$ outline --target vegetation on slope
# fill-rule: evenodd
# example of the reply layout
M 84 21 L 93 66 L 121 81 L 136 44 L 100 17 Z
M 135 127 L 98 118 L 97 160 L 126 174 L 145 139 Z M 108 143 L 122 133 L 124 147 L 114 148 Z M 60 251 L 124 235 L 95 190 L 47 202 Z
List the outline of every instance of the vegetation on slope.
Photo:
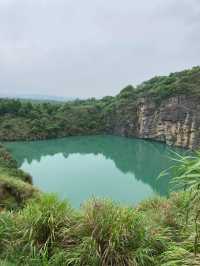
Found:
M 128 125 L 127 121 L 137 121 L 137 110 L 138 102 L 145 98 L 154 102 L 158 106 L 165 100 L 171 97 L 184 95 L 187 97 L 193 97 L 196 99 L 200 99 L 200 67 L 194 67 L 191 69 L 180 72 L 172 73 L 168 76 L 157 76 L 135 87 L 131 85 L 126 87 L 115 97 L 108 97 L 109 101 L 103 110 L 106 123 L 105 123 L 107 131 L 112 132 L 114 127 L 118 126 L 120 129 L 120 124 L 126 125 L 127 129 L 125 130 L 129 131 Z M 135 125 L 131 130 L 134 136 Z
M 120 106 L 126 105 L 129 103 L 137 102 L 136 101 L 141 98 L 149 98 L 159 103 L 167 98 L 174 96 L 181 95 L 200 97 L 200 67 L 198 66 L 191 69 L 178 72 L 172 73 L 168 76 L 156 76 L 147 81 L 146 81 L 139 85 L 135 87 L 129 85 L 122 90 L 116 97 L 107 97 L 110 103 L 107 107 L 107 109 L 112 109 L 112 106 Z
M 29 140 L 51 138 L 74 135 L 91 134 L 96 134 L 102 131 L 103 126 L 102 117 L 100 110 L 101 107 L 96 104 L 90 104 L 75 102 L 70 102 L 60 105 L 47 103 L 39 104 L 33 104 L 29 102 L 22 102 L 19 100 L 8 100 L 2 99 L 0 102 L 0 140 Z M 90 103 L 90 100 L 86 101 Z
M 138 90 L 140 95 L 145 95 L 143 96 L 151 97 L 158 101 L 160 101 L 164 99 L 172 96 L 181 95 L 194 96 L 199 97 L 200 95 L 200 67 L 198 66 L 196 67 L 191 68 L 193 69 L 186 70 L 179 72 L 172 73 L 168 76 L 158 76 L 151 79 L 145 82 L 138 86 Z
M 36 188 L 34 188 L 31 184 L 31 177 L 27 174 L 17 168 L 17 164 L 8 151 L 1 145 L 0 146 L 0 211 L 6 208 L 7 209 L 15 209 L 20 207 L 24 205 L 29 198 L 37 197 L 39 193 Z
M 137 104 L 140 99 L 144 97 L 150 98 L 159 104 L 163 100 L 169 97 L 177 95 L 182 95 L 200 97 L 200 67 L 194 67 L 192 69 L 170 74 L 169 76 L 155 77 L 143 83 L 135 88 L 130 85 L 125 88 L 115 97 L 108 96 L 98 100 L 93 98 L 86 100 L 79 100 L 71 101 L 61 104 L 53 103 L 34 103 L 18 100 L 0 99 L 0 140 L 28 140 L 43 139 L 76 135 L 85 135 L 100 134 L 108 132 L 112 132 L 114 125 L 114 116 L 119 113 L 118 118 L 123 117 L 123 121 L 128 121 L 137 115 Z

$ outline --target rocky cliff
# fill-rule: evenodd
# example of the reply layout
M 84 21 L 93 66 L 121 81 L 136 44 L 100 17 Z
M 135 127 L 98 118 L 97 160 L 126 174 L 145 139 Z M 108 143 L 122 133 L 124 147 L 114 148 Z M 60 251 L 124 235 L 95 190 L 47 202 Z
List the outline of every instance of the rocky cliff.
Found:
M 114 113 L 109 120 L 111 126 L 107 128 L 109 132 L 117 135 L 150 139 L 164 142 L 168 144 L 185 148 L 192 148 L 192 149 L 200 147 L 200 98 L 182 95 L 168 98 L 161 102 L 159 105 L 151 99 L 145 98 L 141 98 L 136 102 L 130 103 Z

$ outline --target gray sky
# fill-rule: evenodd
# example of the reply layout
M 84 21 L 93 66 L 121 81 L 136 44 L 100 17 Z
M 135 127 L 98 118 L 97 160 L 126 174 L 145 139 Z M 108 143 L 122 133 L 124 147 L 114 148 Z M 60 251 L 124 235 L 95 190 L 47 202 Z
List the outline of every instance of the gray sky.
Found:
M 97 97 L 116 94 L 127 84 L 135 85 L 155 75 L 165 74 L 191 67 L 195 65 L 200 65 L 200 0 L 72 0 L 0 0 L 0 93 L 19 94 L 45 94 L 72 97 Z

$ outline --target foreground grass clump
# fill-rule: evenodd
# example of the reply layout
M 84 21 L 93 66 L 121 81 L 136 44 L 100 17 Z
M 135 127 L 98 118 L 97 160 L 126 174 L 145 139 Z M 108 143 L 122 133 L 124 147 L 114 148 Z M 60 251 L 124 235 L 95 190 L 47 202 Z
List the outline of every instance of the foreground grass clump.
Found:
M 32 265 L 36 264 L 43 265 L 44 261 L 51 265 L 82 265 L 152 265 L 153 260 L 151 257 L 150 251 L 145 245 L 146 240 L 150 238 L 146 230 L 144 222 L 144 215 L 131 208 L 122 208 L 109 201 L 91 201 L 86 204 L 80 212 L 73 211 L 67 203 L 61 202 L 54 196 L 43 195 L 39 200 L 35 200 L 31 202 L 22 210 L 15 213 L 10 213 L 9 217 L 14 224 L 11 228 L 12 230 L 9 235 L 13 237 L 8 241 L 9 249 L 6 247 L 5 251 L 2 256 L 2 259 L 6 258 L 13 263 L 21 263 L 18 265 Z M 1 213 L 1 219 L 5 221 L 5 213 Z
M 0 213 L 0 242 L 1 246 L 0 259 L 15 265 L 93 265 L 115 265 L 152 266 L 161 265 L 165 266 L 170 265 L 200 265 L 191 263 L 199 261 L 198 252 L 195 258 L 193 242 L 194 241 L 195 231 L 192 222 L 185 226 L 184 219 L 186 213 L 183 208 L 185 202 L 181 203 L 185 193 L 175 194 L 169 199 L 164 199 L 158 198 L 144 202 L 136 208 L 129 208 L 121 206 L 107 200 L 92 200 L 88 202 L 78 211 L 73 210 L 68 203 L 59 201 L 54 195 L 44 195 L 28 203 L 23 209 L 13 212 L 4 211 Z
M 58 200 L 55 196 L 51 196 L 44 195 L 40 199 L 32 201 L 22 210 L 17 213 L 16 220 L 16 233 L 14 243 L 15 243 L 13 248 L 15 253 L 15 257 L 10 259 L 22 266 L 25 262 L 29 265 L 47 265 L 48 260 L 55 254 L 57 254 L 56 249 L 59 244 L 60 238 L 60 232 L 63 228 L 67 229 L 72 226 L 75 220 L 75 214 L 67 203 L 58 201 Z
M 109 201 L 98 201 L 94 200 L 89 202 L 83 207 L 79 222 L 74 230 L 75 230 L 75 235 L 79 235 L 81 237 L 76 246 L 72 248 L 72 253 L 69 257 L 72 264 L 69 265 L 137 265 L 138 262 L 144 262 L 144 265 L 151 265 L 151 259 L 146 249 L 143 251 L 139 249 L 145 245 L 145 238 L 147 237 L 145 228 L 143 215 L 131 208 L 122 208 Z

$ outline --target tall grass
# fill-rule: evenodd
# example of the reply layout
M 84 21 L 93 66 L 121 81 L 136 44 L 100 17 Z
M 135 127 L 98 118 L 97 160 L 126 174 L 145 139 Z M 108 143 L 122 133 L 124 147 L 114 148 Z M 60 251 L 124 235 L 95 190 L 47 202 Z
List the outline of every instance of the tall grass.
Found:
M 63 230 L 63 241 L 66 252 L 65 259 L 69 265 L 148 265 L 154 265 L 150 250 L 145 246 L 147 238 L 149 237 L 146 231 L 144 215 L 131 208 L 121 207 L 114 203 L 108 200 L 97 200 L 93 199 L 85 204 L 81 211 L 78 223 L 70 230 Z
M 24 249 L 34 254 L 37 251 L 42 254 L 49 254 L 58 239 L 59 233 L 62 227 L 68 228 L 71 224 L 74 214 L 69 204 L 65 202 L 59 201 L 55 195 L 44 195 L 39 199 L 31 202 L 19 213 L 18 218 L 18 224 L 20 225 L 18 233 L 20 241 L 21 241 L 20 245 L 23 245 Z
M 179 189 L 183 189 L 183 190 L 187 191 L 189 196 L 185 206 L 186 210 L 187 210 L 186 215 L 186 221 L 188 224 L 188 220 L 191 219 L 193 220 L 195 228 L 195 234 L 194 247 L 195 255 L 197 255 L 200 238 L 200 203 L 199 205 L 200 199 L 200 151 L 198 151 L 192 156 L 184 156 L 178 155 L 176 156 L 178 157 L 173 160 L 177 163 L 173 168 L 175 175 L 173 178 L 172 183 L 173 184 Z M 194 215 L 190 214 L 193 213 Z
M 14 223 L 13 218 L 11 214 L 7 212 L 2 212 L 0 215 L 0 256 L 3 254 L 8 254 L 11 250 L 11 245 L 12 235 L 14 227 Z
M 84 241 L 80 244 L 85 247 L 85 252 L 91 245 L 95 251 L 94 255 L 98 258 L 100 265 L 137 265 L 138 262 L 143 260 L 149 266 L 151 260 L 146 253 L 139 252 L 139 248 L 143 246 L 146 233 L 142 215 L 131 208 L 123 208 L 118 206 L 112 202 L 107 200 L 101 201 L 91 200 L 83 207 L 83 216 L 80 223 L 79 229 Z
M 139 266 L 151 266 L 156 265 L 156 256 L 160 255 L 165 250 L 165 245 L 161 245 L 162 242 L 160 232 L 159 233 L 148 230 L 147 218 L 143 212 L 140 212 L 136 209 L 123 207 L 107 200 L 92 200 L 85 204 L 81 211 L 77 212 L 73 211 L 69 205 L 65 202 L 60 202 L 55 196 L 49 195 L 44 195 L 39 200 L 35 200 L 31 202 L 22 210 L 15 213 L 10 213 L 8 216 L 0 214 L 4 227 L 2 227 L 0 236 L 1 242 L 6 247 L 11 245 L 12 249 L 8 255 L 3 254 L 0 258 L 7 259 L 16 265 L 78 265 L 82 266 L 99 265 L 106 266 L 115 265 L 124 266 L 128 265 Z M 7 219 L 12 222 L 12 226 L 6 227 Z M 4 242 L 9 234 L 8 242 Z

